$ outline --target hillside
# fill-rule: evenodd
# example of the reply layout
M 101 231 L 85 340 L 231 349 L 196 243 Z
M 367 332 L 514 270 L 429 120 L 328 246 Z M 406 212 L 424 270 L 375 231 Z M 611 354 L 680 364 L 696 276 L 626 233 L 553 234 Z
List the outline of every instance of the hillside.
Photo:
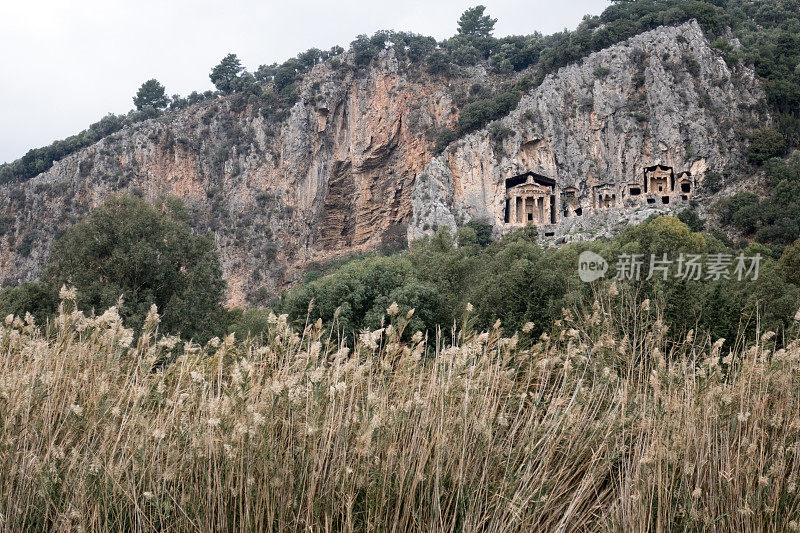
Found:
M 761 208 L 753 191 L 765 196 L 786 172 L 773 165 L 765 180 L 757 165 L 796 146 L 796 59 L 794 3 L 643 0 L 614 4 L 598 17 L 586 17 L 575 32 L 494 39 L 489 33 L 461 33 L 443 42 L 412 34 L 391 32 L 358 37 L 348 49 L 310 50 L 279 65 L 261 66 L 255 74 L 243 73 L 230 90 L 173 100 L 169 112 L 146 110 L 106 118 L 76 136 L 30 152 L 20 160 L 0 167 L 0 282 L 5 287 L 38 277 L 52 241 L 111 195 L 128 191 L 152 201 L 168 193 L 184 199 L 196 233 L 212 232 L 220 252 L 230 306 L 265 305 L 313 267 L 363 250 L 396 250 L 444 225 L 453 229 L 470 221 L 490 224 L 494 238 L 527 224 L 536 224 L 543 241 L 559 243 L 608 236 L 653 214 L 690 208 L 750 234 L 789 245 L 799 232 L 791 207 Z M 712 211 L 715 201 L 743 190 L 751 195 Z
M 455 123 L 453 92 L 446 79 L 423 75 L 415 77 L 401 69 L 392 53 L 388 51 L 364 73 L 345 68 L 334 69 L 328 64 L 319 65 L 302 82 L 299 99 L 282 120 L 268 119 L 239 96 L 225 97 L 126 128 L 55 163 L 51 169 L 22 184 L 10 184 L 0 187 L 0 210 L 14 217 L 14 230 L 0 238 L 0 275 L 7 283 L 36 277 L 53 236 L 115 192 L 137 190 L 150 200 L 164 194 L 180 195 L 192 213 L 197 228 L 213 230 L 221 253 L 232 304 L 258 303 L 258 290 L 263 288 L 271 295 L 294 280 L 306 262 L 403 239 L 412 209 L 411 194 L 415 177 L 432 158 L 433 144 L 424 134 Z M 21 254 L 13 242 L 32 242 L 29 255 Z M 458 80 L 461 87 L 469 87 L 473 79 Z
M 643 174 L 643 168 L 660 163 L 691 172 L 699 189 L 706 169 L 730 169 L 742 159 L 742 132 L 768 119 L 752 70 L 740 65 L 730 70 L 710 46 L 696 22 L 673 28 L 660 28 L 588 57 L 582 63 L 563 68 L 526 94 L 510 116 L 459 141 L 434 161 L 433 132 L 457 123 L 456 96 L 477 84 L 490 90 L 499 82 L 479 67 L 456 80 L 406 68 L 389 49 L 364 72 L 320 64 L 301 82 L 299 99 L 282 120 L 267 119 L 239 96 L 226 97 L 130 126 L 55 163 L 51 169 L 22 184 L 4 184 L 0 209 L 14 217 L 13 229 L 0 238 L 0 275 L 6 284 L 35 278 L 53 237 L 112 193 L 133 190 L 152 200 L 167 193 L 182 197 L 192 212 L 196 227 L 213 231 L 221 252 L 231 305 L 260 304 L 294 281 L 308 263 L 363 249 L 392 246 L 441 224 L 454 225 L 474 217 L 490 220 L 498 234 L 506 230 L 502 217 L 506 179 L 530 170 L 555 178 L 559 189 L 574 187 L 587 215 L 579 224 L 565 220 L 556 229 L 559 235 L 579 231 L 595 231 L 639 213 L 641 206 L 619 206 L 610 214 L 595 215 L 592 196 L 601 183 L 619 189 Z

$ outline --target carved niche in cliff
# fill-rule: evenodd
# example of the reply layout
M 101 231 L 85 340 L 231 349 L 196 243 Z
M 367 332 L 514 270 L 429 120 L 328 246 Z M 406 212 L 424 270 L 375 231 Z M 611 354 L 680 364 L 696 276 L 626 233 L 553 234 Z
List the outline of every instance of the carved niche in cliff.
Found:
M 670 194 L 674 191 L 675 175 L 672 167 L 660 165 L 645 168 L 645 178 L 644 185 L 645 193 L 660 194 Z
M 642 184 L 637 182 L 635 183 L 629 183 L 627 186 L 627 195 L 630 197 L 639 197 L 642 193 Z
M 574 187 L 567 187 L 562 190 L 561 198 L 562 196 L 562 209 L 564 218 L 569 218 L 578 216 L 582 216 L 582 210 L 578 196 L 578 190 Z
M 592 207 L 595 209 L 609 209 L 617 206 L 617 194 L 616 189 L 613 184 L 606 183 L 593 187 L 593 203 Z
M 694 184 L 691 173 L 687 171 L 679 173 L 678 180 L 678 186 L 682 200 L 687 200 L 691 197 L 694 188 Z
M 629 182 L 623 192 L 626 199 L 626 205 L 634 205 L 637 201 L 649 204 L 661 204 L 666 205 L 679 201 L 687 201 L 691 196 L 695 187 L 694 179 L 689 171 L 683 171 L 676 175 L 673 167 L 661 164 L 644 167 L 642 182 Z

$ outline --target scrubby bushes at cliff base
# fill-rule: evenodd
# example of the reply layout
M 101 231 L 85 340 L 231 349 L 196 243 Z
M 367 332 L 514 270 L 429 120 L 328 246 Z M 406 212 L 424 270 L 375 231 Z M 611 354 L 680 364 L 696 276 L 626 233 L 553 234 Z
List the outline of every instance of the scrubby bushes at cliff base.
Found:
M 792 530 L 800 519 L 800 340 L 776 350 L 772 333 L 764 333 L 754 345 L 728 352 L 714 339 L 692 334 L 676 343 L 666 340 L 664 323 L 657 309 L 613 288 L 586 309 L 565 313 L 551 331 L 532 339 L 529 326 L 509 338 L 500 324 L 482 333 L 472 331 L 467 313 L 452 347 L 416 334 L 402 341 L 411 313 L 400 314 L 390 305 L 384 329 L 363 332 L 351 341 L 338 341 L 334 324 L 313 323 L 297 332 L 284 317 L 271 316 L 263 342 L 212 339 L 204 348 L 159 335 L 156 309 L 149 314 L 136 343 L 114 308 L 93 319 L 76 310 L 70 292 L 46 332 L 18 317 L 8 317 L 0 329 L 0 531 L 221 531 L 345 530 L 354 531 L 720 530 Z
M 474 228 L 464 227 L 457 229 L 457 241 L 447 228 L 440 228 L 435 235 L 414 241 L 407 253 L 388 257 L 360 257 L 315 280 L 297 285 L 283 295 L 278 307 L 294 321 L 302 324 L 308 314 L 329 323 L 336 313 L 346 331 L 380 327 L 383 310 L 394 300 L 403 312 L 415 307 L 415 327 L 435 331 L 437 326 L 449 332 L 467 303 L 474 305 L 478 327 L 487 328 L 499 318 L 509 330 L 521 329 L 525 323 L 532 322 L 536 334 L 549 330 L 563 308 L 591 297 L 591 286 L 578 277 L 578 259 L 581 253 L 589 250 L 604 257 L 610 267 L 605 278 L 617 278 L 620 259 L 637 253 L 643 262 L 640 279 L 621 282 L 662 306 L 671 337 L 682 338 L 691 329 L 709 331 L 732 342 L 740 333 L 752 341 L 757 335 L 757 327 L 772 329 L 782 335 L 800 301 L 800 278 L 793 273 L 800 260 L 787 258 L 800 255 L 800 242 L 786 248 L 787 260 L 776 261 L 770 257 L 772 250 L 756 243 L 735 249 L 709 234 L 694 232 L 676 216 L 658 216 L 638 225 L 631 225 L 609 240 L 574 242 L 556 248 L 539 245 L 537 228 L 530 226 L 507 234 L 486 246 L 479 245 Z M 736 275 L 711 279 L 705 271 L 697 279 L 678 276 L 676 267 L 665 280 L 659 274 L 647 280 L 651 256 L 661 259 L 665 253 L 675 261 L 683 254 L 693 254 L 706 260 L 718 253 L 733 258 L 740 254 L 761 257 L 758 279 L 739 280 Z M 698 229 L 704 222 L 687 212 L 681 216 Z

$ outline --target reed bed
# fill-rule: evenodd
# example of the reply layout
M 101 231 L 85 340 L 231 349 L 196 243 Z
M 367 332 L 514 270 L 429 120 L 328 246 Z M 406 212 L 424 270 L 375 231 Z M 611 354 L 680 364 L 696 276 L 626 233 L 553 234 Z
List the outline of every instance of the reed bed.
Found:
M 153 308 L 141 332 L 126 329 L 115 307 L 96 317 L 75 310 L 73 291 L 63 291 L 59 314 L 41 328 L 29 317 L 7 317 L 0 327 L 0 530 L 5 531 L 663 531 L 797 531 L 800 518 L 800 342 L 766 333 L 748 346 L 692 334 L 677 343 L 649 304 L 613 289 L 584 310 L 566 311 L 551 333 L 532 339 L 529 325 L 519 332 L 504 332 L 500 323 L 487 332 L 472 331 L 468 310 L 457 334 L 446 341 L 405 330 L 410 315 L 390 306 L 384 328 L 347 337 L 319 322 L 295 329 L 284 316 L 270 316 L 270 331 L 260 339 L 214 339 L 204 347 L 158 334 L 159 316 Z

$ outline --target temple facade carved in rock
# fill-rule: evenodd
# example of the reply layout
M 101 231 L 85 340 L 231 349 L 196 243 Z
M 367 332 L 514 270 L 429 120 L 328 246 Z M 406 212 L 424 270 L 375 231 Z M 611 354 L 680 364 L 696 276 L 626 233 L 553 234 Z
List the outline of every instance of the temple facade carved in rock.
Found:
M 506 199 L 503 217 L 505 224 L 515 226 L 523 226 L 528 224 L 541 225 L 555 224 L 558 218 L 556 213 L 557 197 L 556 184 L 555 180 L 533 172 L 528 172 L 506 180 Z
M 611 209 L 628 209 L 649 205 L 672 205 L 690 200 L 696 185 L 695 180 L 690 171 L 676 172 L 671 166 L 657 164 L 643 168 L 639 175 L 621 183 L 605 182 L 581 190 L 572 186 L 560 187 L 556 179 L 531 171 L 505 179 L 505 199 L 502 216 L 505 226 L 510 228 L 532 224 L 538 226 L 554 226 L 563 220 Z

